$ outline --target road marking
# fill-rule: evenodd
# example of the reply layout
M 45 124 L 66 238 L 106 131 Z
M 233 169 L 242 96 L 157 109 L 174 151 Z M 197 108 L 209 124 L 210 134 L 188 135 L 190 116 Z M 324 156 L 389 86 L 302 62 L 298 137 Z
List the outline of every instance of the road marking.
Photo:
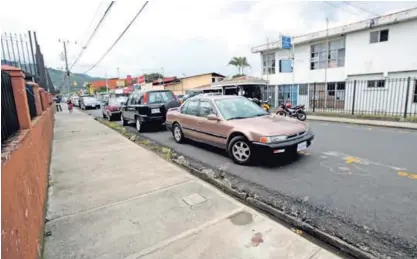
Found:
M 369 131 L 373 129 L 371 128 L 367 128 L 368 131 L 369 129 Z
M 406 134 L 410 132 L 404 130 L 400 130 L 400 131 L 397 132 L 399 133 Z
M 350 156 L 348 157 L 346 157 L 345 160 L 346 164 L 356 163 L 360 163 L 361 162 L 358 158 Z
M 326 126 L 330 125 L 327 123 L 321 123 L 321 125 Z
M 398 171 L 397 174 L 398 176 L 407 177 L 414 180 L 417 180 L 417 174 L 405 172 L 406 171 Z

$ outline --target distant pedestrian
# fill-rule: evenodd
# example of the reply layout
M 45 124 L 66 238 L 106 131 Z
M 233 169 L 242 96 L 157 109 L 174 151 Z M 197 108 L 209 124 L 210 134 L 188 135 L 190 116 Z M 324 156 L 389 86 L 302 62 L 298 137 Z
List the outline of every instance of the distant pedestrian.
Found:
M 71 100 L 69 98 L 67 102 L 69 113 L 72 113 L 73 108 L 73 104 Z
M 57 96 L 55 100 L 57 112 L 61 112 L 60 111 L 62 112 L 61 101 L 61 97 L 59 96 Z

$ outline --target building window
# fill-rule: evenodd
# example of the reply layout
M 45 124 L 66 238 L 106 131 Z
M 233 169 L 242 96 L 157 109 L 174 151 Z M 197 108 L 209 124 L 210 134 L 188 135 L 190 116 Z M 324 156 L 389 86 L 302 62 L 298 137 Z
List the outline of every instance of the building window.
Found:
M 367 83 L 367 87 L 370 88 L 384 88 L 385 86 L 385 80 L 368 80 Z
M 276 62 L 275 53 L 266 53 L 268 54 L 263 54 L 263 74 L 275 74 L 275 68 Z
M 307 95 L 308 93 L 308 85 L 306 84 L 300 84 L 299 87 L 299 95 Z
M 212 83 L 215 83 L 216 82 L 216 78 L 212 78 Z
M 416 103 L 417 103 L 417 79 L 415 80 L 414 81 L 414 87 L 413 102 Z
M 310 63 L 311 61 L 310 69 L 313 70 L 321 69 L 328 68 L 344 67 L 345 59 L 345 42 L 343 38 L 341 39 L 333 40 L 328 42 L 328 46 L 326 48 L 326 43 L 322 43 L 311 45 L 311 58 Z M 327 54 L 327 59 L 326 57 Z
M 370 32 L 370 43 L 373 43 L 384 42 L 388 41 L 389 34 L 389 30 L 388 29 L 384 29 L 386 30 L 374 31 Z
M 292 64 L 292 60 L 288 59 L 282 59 L 280 60 L 279 61 L 279 72 L 282 73 L 292 73 L 293 71 Z

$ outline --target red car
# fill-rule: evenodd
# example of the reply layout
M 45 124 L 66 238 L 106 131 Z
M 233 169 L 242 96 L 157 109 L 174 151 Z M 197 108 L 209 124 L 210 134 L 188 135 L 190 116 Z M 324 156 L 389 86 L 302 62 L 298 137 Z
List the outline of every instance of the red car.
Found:
M 109 121 L 116 120 L 120 120 L 121 118 L 121 105 L 126 102 L 127 98 L 128 97 L 122 96 L 121 96 L 114 98 L 114 97 L 109 99 L 108 101 L 104 101 L 102 105 L 102 112 L 103 118 L 107 118 Z

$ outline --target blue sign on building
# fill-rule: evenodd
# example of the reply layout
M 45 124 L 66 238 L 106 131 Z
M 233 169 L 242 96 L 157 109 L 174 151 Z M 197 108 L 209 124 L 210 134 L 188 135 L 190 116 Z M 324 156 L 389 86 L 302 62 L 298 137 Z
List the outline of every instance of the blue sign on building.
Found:
M 282 36 L 281 38 L 282 44 L 282 48 L 285 49 L 291 49 L 292 47 L 291 37 L 287 36 Z

